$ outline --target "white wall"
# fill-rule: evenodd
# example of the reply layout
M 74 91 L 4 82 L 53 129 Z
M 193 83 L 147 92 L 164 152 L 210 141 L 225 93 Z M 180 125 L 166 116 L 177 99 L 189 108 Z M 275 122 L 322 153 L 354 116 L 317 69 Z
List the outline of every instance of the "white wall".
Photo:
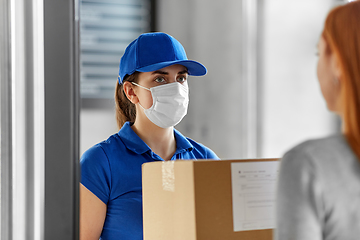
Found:
M 80 144 L 80 155 L 89 148 L 95 144 L 101 141 L 105 140 L 111 135 L 118 131 L 115 118 L 115 111 L 111 108 L 93 109 L 86 108 L 81 110 L 80 115 L 80 137 L 81 135 Z
M 327 110 L 325 102 L 322 97 L 316 74 L 317 57 L 316 52 L 316 46 L 322 30 L 326 14 L 333 5 L 333 1 L 325 0 L 306 0 L 298 1 L 276 0 L 265 1 L 264 16 L 264 59 L 263 90 L 264 94 L 263 103 L 263 136 L 262 141 L 264 157 L 279 157 L 288 149 L 294 145 L 309 138 L 321 137 L 327 135 L 335 130 L 334 116 Z

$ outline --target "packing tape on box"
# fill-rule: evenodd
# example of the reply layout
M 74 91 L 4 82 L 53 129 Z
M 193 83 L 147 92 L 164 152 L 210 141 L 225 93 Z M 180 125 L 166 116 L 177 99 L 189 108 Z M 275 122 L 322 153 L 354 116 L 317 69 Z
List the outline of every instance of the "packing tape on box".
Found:
M 163 190 L 168 191 L 174 192 L 175 190 L 175 181 L 174 166 L 174 162 L 176 161 L 164 161 L 162 164 L 162 184 Z

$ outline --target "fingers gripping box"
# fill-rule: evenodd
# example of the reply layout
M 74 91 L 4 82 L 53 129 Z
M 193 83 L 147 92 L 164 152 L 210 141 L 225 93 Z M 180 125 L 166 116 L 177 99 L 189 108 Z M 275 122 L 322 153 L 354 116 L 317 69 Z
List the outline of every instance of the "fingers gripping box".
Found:
M 278 163 L 277 159 L 250 159 L 244 160 L 183 160 L 145 163 L 142 167 L 143 205 L 144 240 L 233 240 L 237 239 L 268 240 L 272 239 L 272 229 L 274 228 L 275 196 Z

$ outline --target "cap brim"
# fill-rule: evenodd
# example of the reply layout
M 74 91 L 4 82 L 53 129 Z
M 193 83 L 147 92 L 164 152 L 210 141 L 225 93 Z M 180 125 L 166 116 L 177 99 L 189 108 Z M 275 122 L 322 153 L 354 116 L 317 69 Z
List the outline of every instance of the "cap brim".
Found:
M 182 65 L 186 67 L 188 71 L 188 74 L 194 76 L 202 76 L 206 74 L 207 70 L 205 66 L 198 62 L 191 60 L 178 60 L 176 61 L 171 61 L 158 63 L 154 64 L 144 67 L 136 69 L 136 71 L 143 72 L 150 72 L 154 71 L 173 65 L 178 64 Z

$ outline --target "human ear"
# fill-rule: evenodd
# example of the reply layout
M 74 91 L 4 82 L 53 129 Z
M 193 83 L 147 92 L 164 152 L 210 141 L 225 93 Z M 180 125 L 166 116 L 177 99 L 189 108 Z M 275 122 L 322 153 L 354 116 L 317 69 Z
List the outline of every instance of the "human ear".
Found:
M 124 92 L 126 96 L 129 100 L 131 102 L 134 104 L 136 104 L 140 101 L 139 100 L 134 90 L 134 85 L 131 83 L 127 81 L 126 80 L 123 84 L 123 86 Z
M 337 55 L 332 52 L 330 62 L 332 71 L 333 71 L 334 76 L 338 83 L 338 84 L 341 83 L 342 75 L 342 70 L 341 70 L 339 58 L 338 59 Z

